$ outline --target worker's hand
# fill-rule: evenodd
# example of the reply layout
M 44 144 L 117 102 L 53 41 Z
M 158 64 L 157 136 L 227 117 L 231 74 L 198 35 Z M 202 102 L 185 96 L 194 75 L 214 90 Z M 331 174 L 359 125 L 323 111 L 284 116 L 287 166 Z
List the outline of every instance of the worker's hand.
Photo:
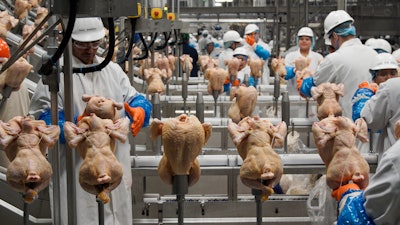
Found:
M 333 198 L 334 198 L 338 201 L 340 201 L 344 195 L 344 194 L 348 194 L 346 192 L 353 190 L 360 190 L 359 186 L 357 184 L 353 183 L 348 183 L 348 184 L 341 186 L 338 188 L 334 190 L 333 190 L 331 194 Z
M 240 84 L 240 80 L 239 79 L 235 79 L 232 85 L 233 86 L 234 86 L 238 87 Z
M 224 83 L 223 85 L 224 91 L 224 92 L 228 92 L 229 91 L 231 86 L 230 79 L 227 78 Z
M 284 78 L 285 80 L 289 80 L 295 77 L 296 73 L 295 75 L 295 67 L 291 66 L 285 66 L 286 72 L 286 74 Z
M 131 130 L 132 134 L 134 137 L 138 134 L 142 127 L 144 123 L 145 115 L 144 109 L 140 107 L 132 107 L 126 102 L 124 102 L 124 106 L 125 110 L 130 117 L 131 117 L 133 121 L 131 125 Z
M 352 98 L 352 118 L 354 121 L 361 117 L 361 112 L 364 107 L 366 103 L 371 97 L 375 95 L 375 92 L 377 88 L 377 85 L 371 84 L 367 82 L 362 82 L 364 83 L 359 84 L 359 89 L 357 89 Z
M 308 77 L 303 79 L 298 79 L 297 81 L 297 85 L 299 92 L 301 96 L 307 98 L 307 97 L 309 98 L 313 97 L 311 95 L 311 88 L 315 86 L 314 82 L 312 77 Z
M 84 111 L 81 115 L 77 116 L 77 122 L 78 122 L 82 119 L 87 116 L 89 116 L 86 111 L 85 109 Z
M 361 88 L 367 88 L 374 92 L 374 95 L 378 89 L 379 86 L 375 83 L 369 83 L 365 81 L 365 82 L 360 83 L 358 87 Z
M 247 34 L 245 39 L 247 43 L 251 46 L 253 46 L 255 43 L 255 39 L 254 35 L 249 36 L 249 34 L 248 36 Z

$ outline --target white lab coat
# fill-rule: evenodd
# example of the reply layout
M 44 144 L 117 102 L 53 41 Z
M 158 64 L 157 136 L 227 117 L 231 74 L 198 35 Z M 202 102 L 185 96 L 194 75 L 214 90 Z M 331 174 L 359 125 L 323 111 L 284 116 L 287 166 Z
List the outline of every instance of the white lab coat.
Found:
M 316 71 L 317 68 L 319 64 L 323 59 L 323 56 L 320 54 L 311 50 L 309 50 L 309 52 L 307 56 L 311 61 L 309 67 L 310 71 Z M 294 61 L 303 55 L 300 53 L 300 49 L 296 49 L 298 50 L 288 53 L 285 57 L 285 65 L 287 66 L 294 67 Z M 299 95 L 299 93 L 297 89 L 297 85 L 296 78 L 291 78 L 293 79 L 287 80 L 287 90 L 290 96 L 291 95 Z
M 249 79 L 250 75 L 250 68 L 247 64 L 242 70 L 238 71 L 238 75 L 237 77 L 240 81 L 240 83 L 243 83 L 245 75 L 247 74 Z
M 396 225 L 400 225 L 400 214 L 398 213 L 400 206 L 400 156 L 399 152 L 400 148 L 400 141 L 398 141 L 384 153 L 378 164 L 375 174 L 371 177 L 368 185 L 364 193 L 365 202 L 364 205 L 366 212 L 374 221 L 378 225 L 385 225 L 389 224 Z
M 366 103 L 360 114 L 365 120 L 369 128 L 373 130 L 373 131 L 382 130 L 382 132 L 378 140 L 377 146 L 377 150 L 386 150 L 395 143 L 397 139 L 394 133 L 395 124 L 400 118 L 400 88 L 400 77 L 396 78 L 392 78 L 380 84 L 380 86 L 376 94 L 370 99 Z
M 79 115 L 84 111 L 86 103 L 81 100 L 82 94 L 88 94 L 92 95 L 96 94 L 113 99 L 117 102 L 130 102 L 138 93 L 130 84 L 128 77 L 117 64 L 110 62 L 107 66 L 100 71 L 84 74 L 73 74 L 73 99 L 74 115 Z M 123 178 L 120 185 L 110 193 L 110 202 L 104 205 L 105 224 L 110 225 L 125 225 L 132 224 L 132 206 L 131 191 L 132 181 L 130 155 L 130 145 L 128 141 L 124 143 L 117 141 L 117 147 L 115 154 L 123 168 Z M 75 169 L 76 179 L 77 225 L 98 225 L 98 209 L 95 195 L 88 193 L 81 188 L 79 182 L 79 170 L 82 160 L 76 152 L 75 157 L 76 164 Z M 40 80 L 31 101 L 30 110 L 30 114 L 38 118 L 41 113 L 46 109 L 50 107 L 50 94 L 48 90 L 48 86 L 44 86 Z M 63 169 L 60 175 L 61 191 L 61 224 L 66 225 L 67 209 L 66 171 Z M 58 110 L 64 110 L 64 89 L 69 87 L 64 87 L 63 74 L 60 75 L 60 90 L 58 94 Z M 61 168 L 65 168 L 65 146 L 60 144 L 61 163 Z M 72 56 L 72 65 L 75 67 L 87 67 L 91 65 L 85 65 L 76 58 Z M 126 116 L 124 109 L 118 111 L 121 118 Z M 96 56 L 94 64 L 100 63 L 103 59 Z
M 265 62 L 263 68 L 261 82 L 260 80 L 259 84 L 269 84 L 270 69 L 269 68 L 268 63 L 269 57 Z M 260 59 L 260 57 L 254 52 L 254 48 L 251 46 L 246 42 L 245 41 L 243 47 L 247 50 L 249 58 L 250 59 Z M 257 43 L 257 45 L 259 45 L 270 52 L 271 55 L 271 47 L 266 43 L 259 39 Z
M 224 49 L 219 55 L 218 58 L 218 67 L 220 68 L 227 69 L 227 65 L 225 65 L 225 60 L 228 60 L 233 58 L 233 51 L 234 53 L 233 49 L 229 48 Z
M 371 82 L 372 78 L 368 69 L 372 67 L 377 52 L 371 48 L 363 45 L 358 38 L 354 38 L 343 43 L 338 50 L 333 53 L 327 55 L 323 61 L 318 67 L 313 76 L 314 83 L 317 86 L 325 82 L 336 83 L 336 84 L 343 83 L 344 85 L 344 96 L 338 100 L 342 108 L 344 114 L 342 115 L 352 119 L 352 104 L 351 100 L 360 83 L 364 81 Z

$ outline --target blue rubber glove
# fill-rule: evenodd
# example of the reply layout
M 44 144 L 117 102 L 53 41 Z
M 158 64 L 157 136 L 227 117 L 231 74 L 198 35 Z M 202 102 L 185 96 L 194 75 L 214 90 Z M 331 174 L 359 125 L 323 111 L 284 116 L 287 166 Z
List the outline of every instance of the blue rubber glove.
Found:
M 363 196 L 364 190 L 357 190 L 349 189 L 343 194 L 341 199 L 339 203 L 339 213 L 337 221 L 337 225 L 361 225 L 359 224 L 368 225 L 375 225 L 372 219 L 367 215 L 365 210 L 364 205 L 365 200 Z
M 375 95 L 375 94 L 371 89 L 367 88 L 359 88 L 355 93 L 352 98 L 352 104 L 353 102 L 352 109 L 352 117 L 353 121 L 354 121 L 361 117 L 360 114 L 365 105 L 365 104 L 371 97 Z
M 231 84 L 229 83 L 225 83 L 223 84 L 224 92 L 228 92 L 230 89 Z
M 289 66 L 285 66 L 286 70 L 286 72 L 287 72 L 285 77 L 284 78 L 285 80 L 289 80 L 295 77 L 295 73 L 294 71 L 295 67 Z
M 258 84 L 258 79 L 256 80 L 255 81 L 254 77 L 250 76 L 249 79 L 249 86 L 254 86 L 255 88 Z
M 264 60 L 267 60 L 270 56 L 270 52 L 262 47 L 263 46 L 257 45 L 256 45 L 254 49 L 254 51 L 258 57 L 259 57 Z
M 145 127 L 149 125 L 149 121 L 151 116 L 152 106 L 150 102 L 142 95 L 136 95 L 130 103 L 128 103 L 130 107 L 134 108 L 136 107 L 140 107 L 144 110 L 145 116 L 144 120 L 143 127 Z M 129 114 L 130 113 L 126 113 L 131 122 L 134 122 L 132 118 Z
M 60 131 L 59 140 L 61 144 L 65 144 L 66 142 L 64 134 L 64 130 L 63 127 L 65 122 L 65 118 L 64 111 L 59 111 L 58 114 L 58 124 L 60 128 Z M 39 116 L 38 120 L 42 120 L 45 121 L 46 125 L 52 125 L 52 118 L 50 109 L 48 109 L 45 111 Z
M 311 94 L 311 88 L 316 85 L 314 84 L 313 79 L 312 77 L 311 77 L 309 77 L 304 79 L 303 78 L 301 86 L 299 91 L 301 92 L 299 93 L 306 97 L 312 97 Z

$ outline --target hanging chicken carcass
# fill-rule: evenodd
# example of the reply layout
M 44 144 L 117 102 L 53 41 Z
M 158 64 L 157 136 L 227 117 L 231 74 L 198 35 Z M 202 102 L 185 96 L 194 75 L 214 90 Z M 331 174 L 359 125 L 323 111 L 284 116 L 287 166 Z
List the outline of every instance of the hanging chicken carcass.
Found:
M 170 118 L 165 123 L 155 118 L 150 126 L 151 138 L 154 139 L 161 134 L 164 151 L 162 158 L 159 163 L 158 170 L 159 175 L 162 181 L 168 184 L 172 184 L 174 175 L 188 175 L 188 185 L 190 186 L 194 184 L 199 180 L 200 174 L 200 166 L 197 157 L 201 152 L 202 148 L 206 143 L 211 135 L 212 131 L 212 126 L 208 123 L 201 123 L 196 116 L 183 114 L 175 118 Z
M 30 203 L 38 197 L 38 193 L 48 186 L 52 175 L 52 167 L 45 157 L 46 153 L 47 147 L 52 147 L 58 140 L 60 132 L 60 128 L 55 125 L 48 126 L 43 120 L 35 120 L 30 117 L 17 116 L 6 122 L 0 121 L 0 144 L 5 151 L 10 163 L 7 169 L 6 177 L 8 182 L 13 189 L 23 194 L 25 202 Z

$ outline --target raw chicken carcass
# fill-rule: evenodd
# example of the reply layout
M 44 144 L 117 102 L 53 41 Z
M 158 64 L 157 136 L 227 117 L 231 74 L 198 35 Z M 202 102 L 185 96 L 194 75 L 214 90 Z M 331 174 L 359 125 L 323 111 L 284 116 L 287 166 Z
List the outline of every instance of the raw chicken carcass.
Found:
M 162 78 L 166 81 L 164 81 L 165 83 L 169 82 L 169 80 L 172 76 L 172 70 L 170 67 L 170 59 L 167 57 L 157 53 L 155 61 L 155 66 L 161 70 L 161 72 L 162 70 L 164 75 Z
M 38 197 L 38 193 L 49 185 L 49 182 L 52 175 L 52 168 L 45 156 L 47 147 L 52 147 L 58 140 L 60 129 L 58 126 L 52 125 L 48 126 L 43 120 L 34 120 L 29 117 L 17 116 L 6 123 L 0 120 L 0 144 L 5 151 L 10 163 L 7 170 L 7 181 L 14 190 L 23 193 L 25 202 L 30 203 Z
M 199 180 L 200 174 L 200 168 L 197 157 L 201 152 L 202 148 L 206 143 L 211 135 L 212 131 L 212 126 L 208 123 L 200 123 L 197 117 L 192 115 L 190 116 L 183 114 L 175 118 L 171 118 L 165 122 L 163 122 L 155 118 L 150 126 L 151 138 L 154 139 L 161 134 L 164 151 L 164 153 L 159 163 L 158 170 L 159 175 L 162 181 L 168 184 L 172 184 L 174 175 L 188 175 L 188 185 L 190 186 L 194 184 Z
M 271 69 L 275 72 L 273 73 L 279 75 L 281 83 L 284 82 L 284 77 L 286 76 L 287 72 L 285 66 L 285 62 L 283 58 L 275 58 L 271 60 Z
M 212 95 L 214 91 L 220 94 L 223 93 L 224 89 L 223 87 L 225 80 L 229 78 L 229 74 L 228 71 L 222 68 L 209 68 L 211 69 L 207 69 L 205 74 L 205 78 L 209 80 L 208 85 L 208 93 Z
M 252 114 L 255 108 L 257 101 L 258 93 L 257 95 L 257 90 L 252 86 L 247 87 L 243 86 L 238 86 L 240 87 L 232 87 L 230 93 L 230 98 L 231 102 L 235 97 L 237 99 L 236 100 L 230 107 L 228 111 L 228 117 L 232 119 L 233 122 L 238 123 L 242 119 L 248 116 L 252 116 Z
M 146 81 L 148 85 L 147 93 L 153 94 L 156 93 L 163 94 L 165 91 L 165 86 L 163 82 L 162 78 L 167 76 L 166 75 L 165 70 L 161 70 L 158 68 L 152 68 L 148 69 L 144 69 L 144 74 Z
M 27 14 L 27 11 L 31 9 L 31 4 L 26 0 L 15 0 L 15 2 L 14 13 L 17 18 L 20 19 L 20 20 L 25 18 Z
M 233 122 L 229 122 L 228 126 L 228 130 L 233 142 L 237 148 L 239 154 L 243 160 L 240 170 L 240 176 L 242 183 L 251 188 L 262 190 L 264 196 L 269 196 L 273 192 L 272 188 L 279 183 L 279 181 L 283 173 L 283 168 L 281 160 L 278 154 L 274 151 L 273 147 L 277 147 L 282 146 L 287 130 L 285 122 L 281 122 L 275 126 L 270 121 L 257 118 L 246 117 L 237 124 Z
M 18 25 L 19 20 L 10 15 L 9 15 L 7 11 L 1 11 L 0 14 L 0 38 L 5 39 L 6 39 L 7 35 L 7 32 Z
M 312 59 L 301 56 L 297 58 L 296 58 L 293 63 L 295 65 L 296 73 L 296 80 L 300 79 L 304 79 L 311 76 L 313 73 L 314 72 L 309 69 L 310 62 L 311 64 L 311 60 Z
M 180 60 L 183 73 L 184 71 L 189 76 L 193 68 L 192 62 L 193 64 L 193 59 L 188 54 L 184 54 L 180 56 Z
M 248 62 L 249 68 L 250 66 L 251 76 L 255 78 L 253 79 L 257 79 L 261 78 L 262 68 L 264 65 L 265 61 L 264 61 L 261 59 L 249 59 Z
M 79 176 L 79 182 L 82 188 L 86 191 L 97 196 L 104 204 L 110 201 L 108 194 L 120 184 L 123 174 L 121 165 L 118 161 L 114 154 L 116 147 L 116 139 L 122 142 L 126 141 L 129 128 L 129 119 L 126 117 L 114 121 L 110 119 L 101 119 L 93 113 L 79 120 L 77 125 L 67 120 L 64 125 L 64 130 L 66 141 L 71 148 L 77 148 L 79 155 L 82 157 L 83 161 L 80 167 Z
M 48 9 L 44 7 L 37 7 L 36 14 L 36 18 L 34 24 L 36 26 L 38 26 L 42 21 L 48 14 Z M 46 28 L 47 26 L 47 21 L 42 27 L 42 28 Z
M 238 58 L 234 57 L 234 58 L 227 60 L 225 60 L 225 65 L 227 66 L 229 75 L 231 79 L 232 78 L 235 78 L 230 80 L 235 80 L 237 78 L 240 62 Z
M 323 83 L 316 87 L 311 87 L 311 94 L 315 101 L 316 100 L 318 105 L 317 116 L 319 120 L 321 120 L 329 116 L 342 116 L 342 109 L 339 103 L 339 97 L 342 97 L 344 94 L 344 84 L 328 83 Z
M 19 45 L 21 45 L 26 41 L 30 34 L 34 31 L 35 27 L 32 25 L 24 25 L 22 31 L 22 39 Z M 33 41 L 39 37 L 40 37 L 41 33 L 40 29 L 30 40 L 27 44 L 26 46 L 30 45 Z M 34 53 L 34 47 L 32 47 L 32 48 L 28 50 L 24 56 L 26 59 L 26 56 Z
M 16 61 L 5 71 L 1 74 L 0 75 L 0 91 L 2 92 L 5 86 L 7 86 L 11 87 L 14 91 L 19 90 L 21 84 L 33 67 L 31 64 L 29 64 L 27 60 L 22 57 L 21 57 Z
M 369 166 L 365 159 L 362 156 L 359 150 L 356 146 L 356 138 L 359 138 L 363 142 L 368 142 L 368 134 L 366 122 L 360 118 L 353 123 L 351 119 L 341 116 L 335 117 L 331 116 L 313 124 L 312 130 L 317 148 L 320 156 L 327 168 L 326 174 L 327 184 L 330 188 L 335 189 L 342 185 L 352 181 L 357 184 L 362 190 L 368 185 L 369 179 Z
M 94 113 L 99 117 L 103 119 L 110 119 L 114 121 L 118 119 L 119 119 L 119 115 L 118 110 L 122 109 L 123 105 L 122 103 L 115 102 L 113 99 L 107 98 L 97 95 L 86 95 L 86 94 L 82 96 L 82 100 L 87 103 L 85 109 L 85 114 L 88 115 Z

